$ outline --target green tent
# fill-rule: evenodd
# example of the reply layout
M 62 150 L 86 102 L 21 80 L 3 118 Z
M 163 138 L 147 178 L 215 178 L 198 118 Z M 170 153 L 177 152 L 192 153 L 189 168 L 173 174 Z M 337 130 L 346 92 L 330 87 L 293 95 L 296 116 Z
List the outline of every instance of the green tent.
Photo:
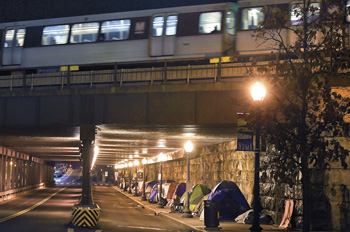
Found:
M 189 200 L 190 205 L 189 208 L 192 212 L 200 202 L 203 197 L 211 192 L 211 190 L 207 187 L 203 185 L 199 184 L 198 184 L 193 187 L 192 192 L 188 195 L 190 195 Z M 182 199 L 181 197 L 181 202 L 185 202 L 186 204 L 186 194 L 183 194 Z

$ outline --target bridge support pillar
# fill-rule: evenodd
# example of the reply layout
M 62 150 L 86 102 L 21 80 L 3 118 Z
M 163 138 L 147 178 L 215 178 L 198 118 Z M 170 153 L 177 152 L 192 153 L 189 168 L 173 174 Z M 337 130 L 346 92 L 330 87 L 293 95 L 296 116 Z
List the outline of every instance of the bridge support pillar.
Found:
M 91 166 L 91 161 L 93 157 L 94 152 L 94 148 L 93 144 L 95 139 L 95 125 L 81 125 L 80 128 L 80 138 L 82 142 L 82 147 L 83 147 L 82 151 L 83 161 L 83 176 L 82 195 L 82 199 L 80 203 L 80 204 L 85 205 L 89 205 L 93 204 L 91 196 L 90 172 Z
M 93 157 L 94 153 L 95 127 L 95 125 L 91 124 L 81 124 L 80 127 L 80 138 L 82 142 L 83 174 L 82 197 L 80 202 L 73 207 L 72 218 L 72 223 L 74 226 L 87 227 L 95 227 L 99 219 L 100 211 L 99 205 L 93 204 L 91 193 L 90 173 L 91 165 L 91 161 Z

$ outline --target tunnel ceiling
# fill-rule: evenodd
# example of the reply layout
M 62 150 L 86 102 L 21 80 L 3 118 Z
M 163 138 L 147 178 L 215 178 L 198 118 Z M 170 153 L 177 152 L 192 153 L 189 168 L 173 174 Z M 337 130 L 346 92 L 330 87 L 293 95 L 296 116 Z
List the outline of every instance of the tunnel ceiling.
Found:
M 187 140 L 191 140 L 196 149 L 233 140 L 236 136 L 236 127 L 232 125 L 208 126 L 135 126 L 97 125 L 95 141 L 99 148 L 99 153 L 96 163 L 98 165 L 114 165 L 121 160 L 128 159 L 131 154 L 134 159 L 148 158 L 157 156 L 160 152 L 167 153 L 173 153 L 181 150 Z M 46 161 L 65 161 L 70 162 L 79 161 L 80 155 L 79 151 L 80 143 L 80 128 L 76 126 L 53 126 L 51 127 L 15 127 L 1 128 L 0 133 L 0 145 L 11 149 L 20 152 L 38 157 Z

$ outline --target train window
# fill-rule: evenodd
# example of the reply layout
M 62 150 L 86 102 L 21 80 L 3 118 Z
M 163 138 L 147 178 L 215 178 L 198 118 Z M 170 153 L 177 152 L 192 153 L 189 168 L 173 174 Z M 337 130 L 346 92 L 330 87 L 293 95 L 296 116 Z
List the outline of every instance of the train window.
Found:
M 178 16 L 176 15 L 172 15 L 167 17 L 166 28 L 166 35 L 169 36 L 176 35 L 177 24 L 178 20 Z
M 13 46 L 13 42 L 15 31 L 14 29 L 9 29 L 6 31 L 4 45 L 5 48 L 9 48 Z
M 291 25 L 300 25 L 302 22 L 302 16 L 300 11 L 301 5 L 299 4 L 293 4 L 291 8 L 291 14 L 290 21 Z M 310 12 L 307 13 L 307 22 L 311 22 L 315 20 L 319 17 L 320 13 L 320 3 L 311 3 L 310 7 L 318 8 L 317 9 L 314 13 Z
M 66 44 L 68 40 L 69 30 L 69 25 L 58 25 L 56 26 L 48 26 L 43 29 L 42 40 L 41 44 L 44 45 L 64 44 Z
M 128 39 L 129 35 L 130 27 L 131 23 L 130 20 L 119 20 L 115 21 L 107 21 L 102 23 L 101 28 L 101 33 L 100 40 L 108 41 L 111 40 L 123 40 Z
M 26 29 L 21 28 L 23 29 L 18 29 L 16 35 L 16 41 L 15 39 L 16 43 L 15 46 L 18 47 L 22 47 L 24 44 L 25 35 Z
M 255 29 L 259 26 L 259 22 L 264 20 L 264 14 L 261 12 L 262 8 L 263 7 L 255 7 L 253 8 L 247 8 L 242 10 L 242 14 L 241 29 L 244 30 L 251 30 Z
M 220 12 L 211 12 L 209 13 L 202 13 L 199 18 L 199 33 L 204 34 L 213 33 L 211 32 L 221 31 L 221 23 L 222 13 Z
M 226 32 L 231 35 L 234 35 L 235 33 L 235 15 L 233 11 L 232 10 L 228 10 L 230 11 L 227 11 L 226 16 Z
M 97 40 L 98 33 L 99 27 L 99 23 L 95 22 L 96 23 L 88 23 L 74 24 L 72 27 L 71 32 L 70 43 L 78 43 L 93 42 Z
M 157 37 L 158 36 L 162 36 L 163 34 L 164 17 L 162 16 L 157 16 L 159 17 L 154 17 L 153 22 L 153 30 L 152 35 Z

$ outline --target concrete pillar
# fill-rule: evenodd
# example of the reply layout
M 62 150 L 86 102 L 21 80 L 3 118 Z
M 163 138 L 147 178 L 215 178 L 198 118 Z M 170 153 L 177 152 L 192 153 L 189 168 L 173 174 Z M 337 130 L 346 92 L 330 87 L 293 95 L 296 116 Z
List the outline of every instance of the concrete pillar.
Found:
M 5 170 L 6 172 L 5 165 L 4 161 L 5 159 L 5 155 L 2 154 L 0 158 L 0 192 L 3 192 L 5 187 Z
M 30 181 L 30 173 L 29 175 L 30 171 L 29 173 L 30 167 L 30 162 L 31 161 L 27 160 L 25 162 L 25 186 L 29 186 L 30 184 L 29 179 Z
M 21 185 L 19 185 L 20 179 L 19 170 L 20 172 L 20 161 L 17 157 L 15 160 L 16 164 L 15 165 L 15 188 L 17 188 Z
M 9 168 L 9 162 L 10 162 L 8 157 L 9 156 L 5 155 L 4 163 L 5 167 L 5 173 L 4 178 L 5 176 L 4 181 L 5 181 L 4 184 L 5 187 L 4 188 L 5 192 L 7 190 L 9 190 L 10 181 Z
M 21 171 L 20 169 L 21 177 L 21 187 L 22 187 L 26 186 L 24 185 L 25 181 L 24 182 L 25 178 L 25 171 L 24 173 L 25 167 L 25 160 L 22 159 L 21 162 Z
M 28 181 L 28 185 L 33 185 L 34 183 L 33 181 L 35 173 L 34 170 L 34 163 L 31 159 L 29 162 L 28 178 L 29 177 Z
M 82 198 L 80 204 L 83 205 L 91 205 L 93 204 L 91 196 L 90 172 L 91 165 L 91 161 L 93 157 L 94 151 L 94 147 L 93 143 L 95 139 L 95 125 L 87 124 L 80 126 L 80 138 L 82 142 L 83 150 L 82 149 L 83 161 L 83 179 L 82 194 Z
M 13 158 L 11 157 L 9 157 L 8 162 L 8 188 L 7 190 L 13 189 Z

